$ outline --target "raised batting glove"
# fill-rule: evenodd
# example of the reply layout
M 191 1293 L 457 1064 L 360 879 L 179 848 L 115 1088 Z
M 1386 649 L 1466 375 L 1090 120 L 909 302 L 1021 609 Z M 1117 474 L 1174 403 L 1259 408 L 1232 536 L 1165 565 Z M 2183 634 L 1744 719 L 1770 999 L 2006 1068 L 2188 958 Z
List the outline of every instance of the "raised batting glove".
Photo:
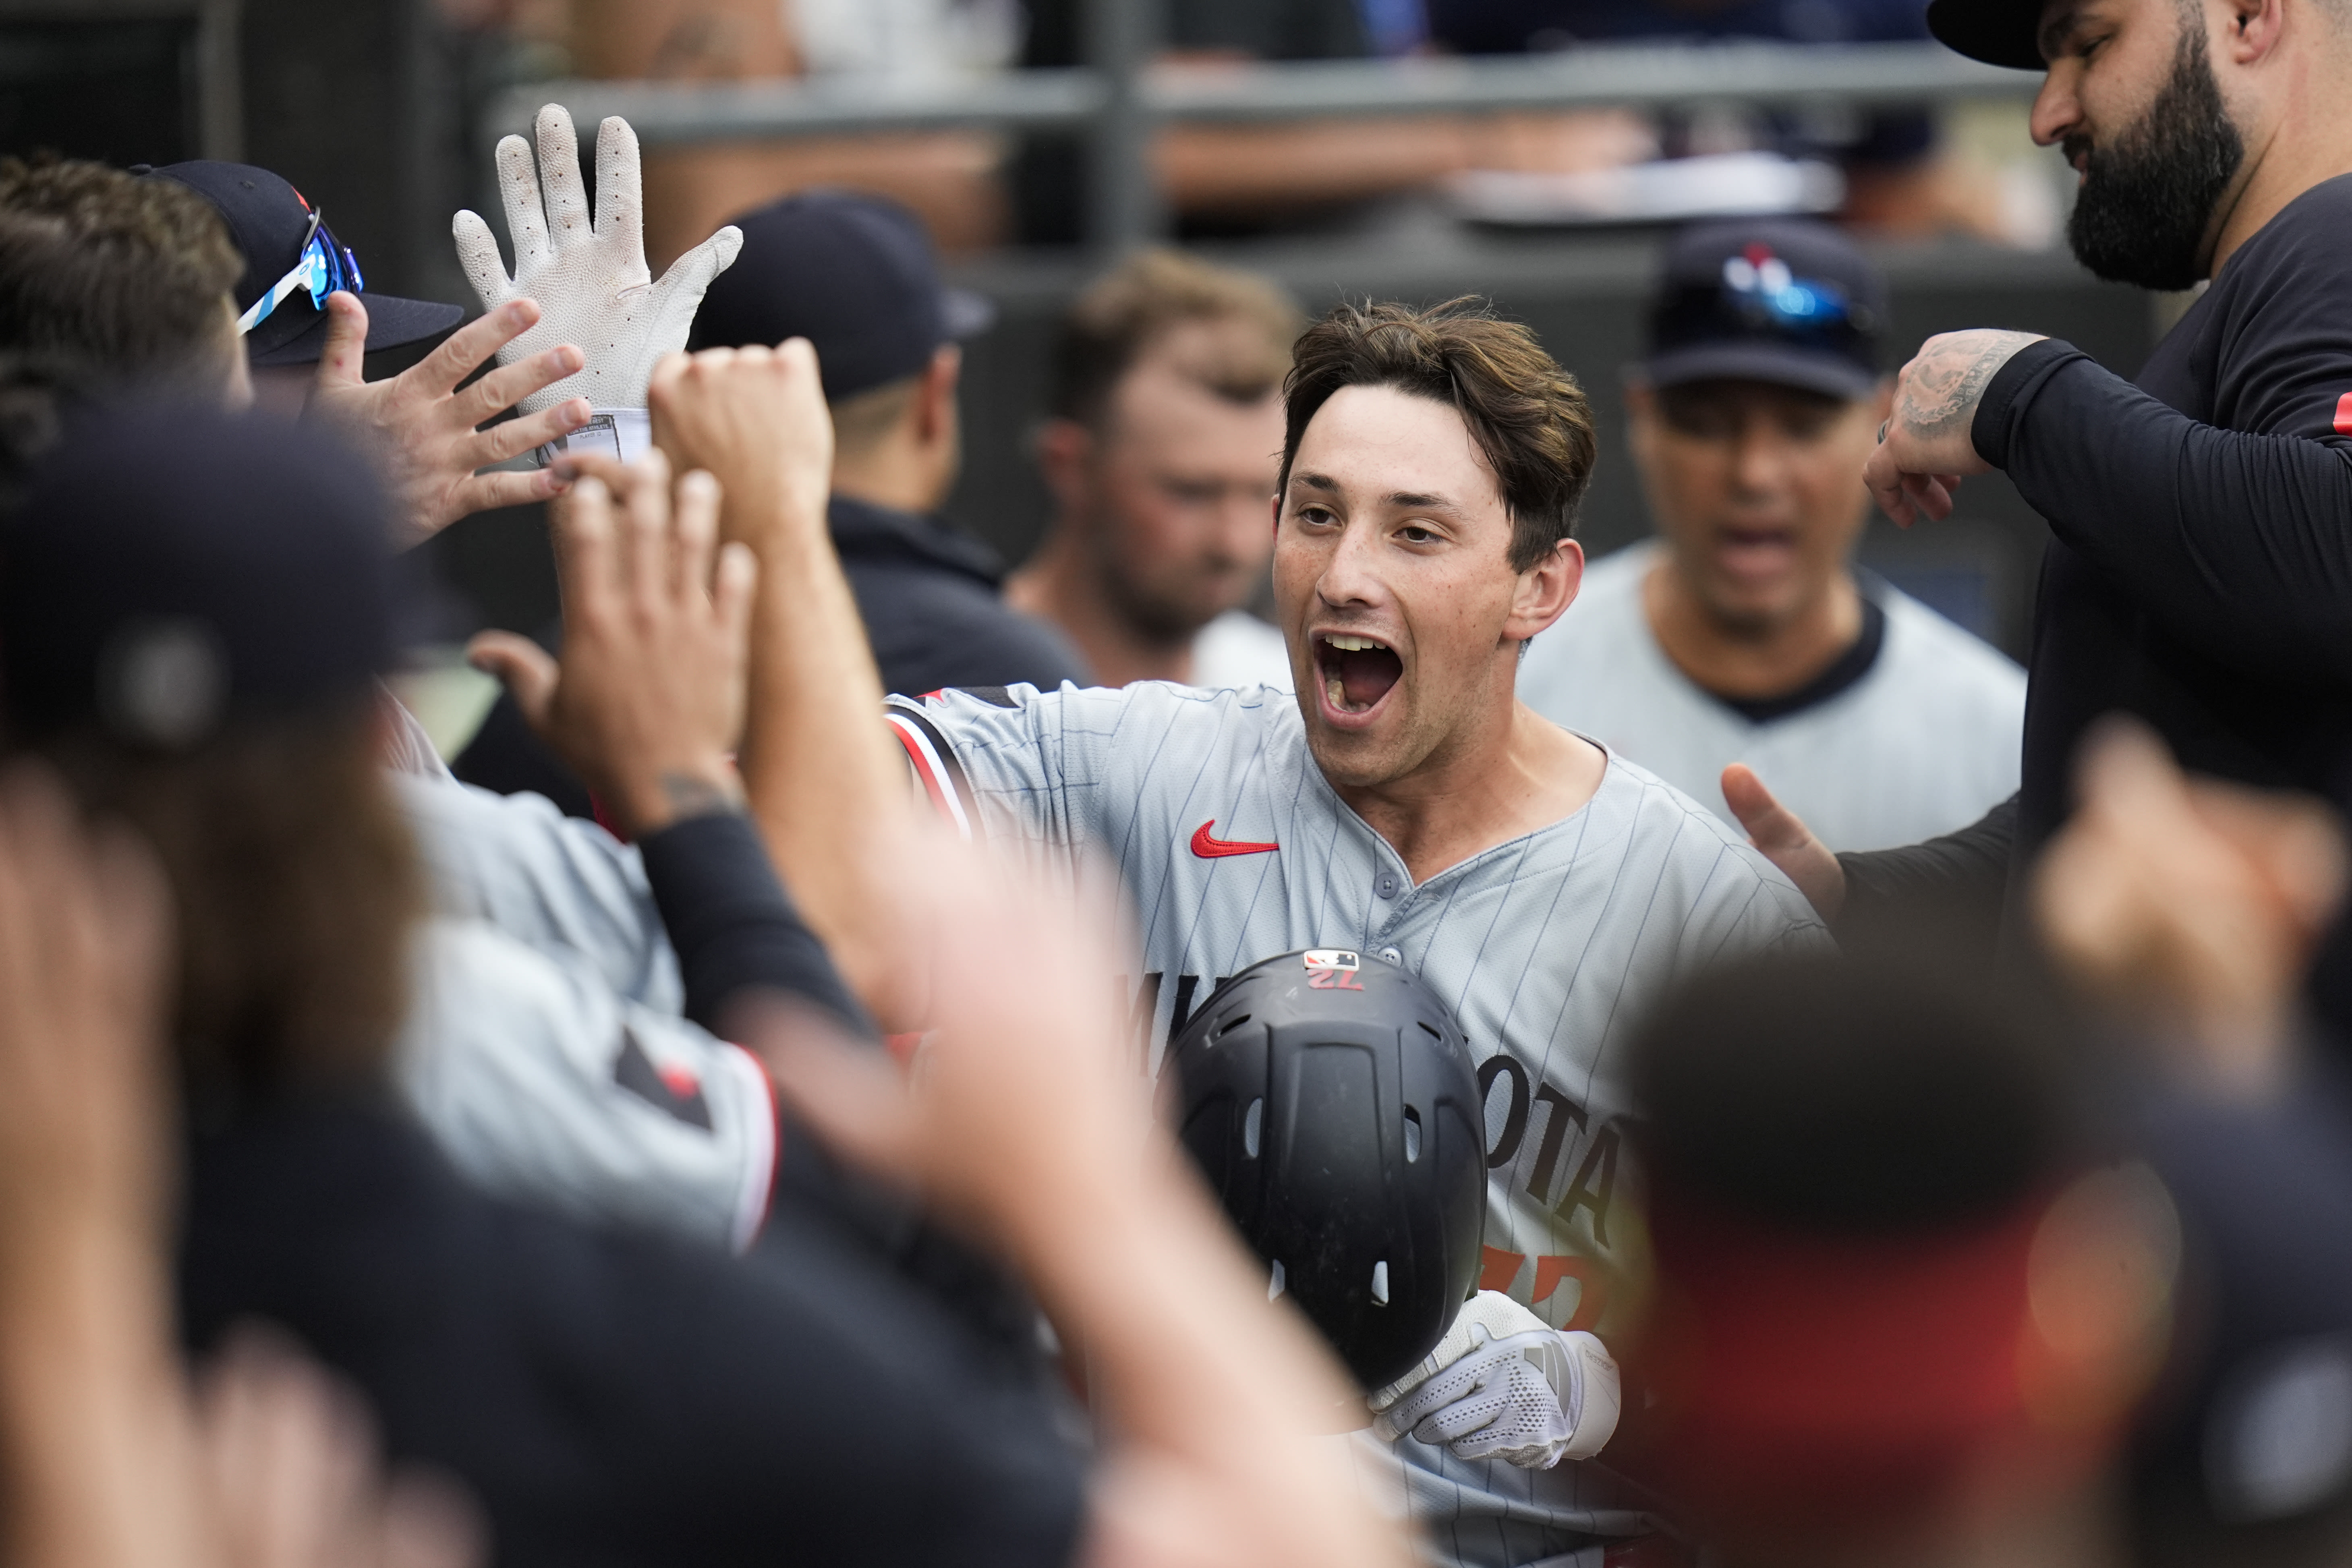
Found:
M 627 461 L 651 442 L 646 391 L 656 363 L 683 347 L 709 283 L 732 262 L 742 246 L 740 230 L 727 226 L 676 261 L 657 283 L 652 280 L 644 250 L 642 179 L 638 140 L 625 120 L 609 117 L 599 127 L 596 214 L 592 226 L 572 121 L 562 105 L 548 104 L 536 120 L 537 157 L 520 136 L 504 137 L 495 153 L 515 268 L 509 278 L 489 227 L 477 213 L 460 210 L 452 223 L 458 258 L 486 311 L 520 296 L 534 300 L 542 312 L 539 323 L 499 351 L 502 364 L 569 342 L 585 354 L 584 370 L 521 400 L 526 414 L 582 395 L 592 404 L 593 423 L 569 439 L 612 442 Z
M 1524 1468 L 1549 1468 L 1564 1458 L 1582 1459 L 1599 1453 L 1614 1431 L 1621 1409 L 1618 1369 L 1599 1339 L 1588 1332 L 1553 1330 L 1525 1308 L 1499 1292 L 1480 1291 L 1465 1303 L 1439 1345 L 1412 1373 L 1370 1398 L 1375 1433 L 1389 1441 L 1409 1433 L 1423 1443 L 1444 1446 L 1465 1461 L 1498 1457 Z

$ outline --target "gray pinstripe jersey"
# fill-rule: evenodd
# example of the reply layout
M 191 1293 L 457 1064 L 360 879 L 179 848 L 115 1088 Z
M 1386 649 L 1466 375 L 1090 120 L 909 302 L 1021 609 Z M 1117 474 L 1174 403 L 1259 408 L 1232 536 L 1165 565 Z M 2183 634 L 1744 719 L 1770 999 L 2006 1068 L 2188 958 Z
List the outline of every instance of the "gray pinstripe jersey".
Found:
M 1641 769 L 1612 755 L 1592 801 L 1564 821 L 1490 849 L 1415 886 L 1400 857 L 1339 799 L 1313 763 L 1295 699 L 1266 688 L 1215 691 L 1146 682 L 1118 689 L 950 693 L 891 703 L 889 717 L 933 800 L 973 829 L 1053 858 L 1091 844 L 1116 864 L 1137 910 L 1141 973 L 1121 978 L 1139 1058 L 1154 1070 L 1170 1034 L 1223 978 L 1264 957 L 1316 945 L 1355 949 L 1410 967 L 1448 1001 L 1469 1039 L 1486 1099 L 1490 1176 L 1483 1285 L 1507 1292 L 1558 1326 L 1612 1328 L 1612 1300 L 1641 1236 L 1620 1121 L 1628 1109 L 1618 1068 L 1630 1026 L 1662 988 L 1709 961 L 1828 940 L 1801 893 L 1710 814 Z M 1597 1465 L 1528 1473 L 1500 1462 L 1468 1464 L 1408 1439 L 1391 1448 L 1363 1438 L 1361 1473 L 1386 1502 L 1420 1519 L 1446 1561 L 1520 1565 L 1573 1552 L 1595 1535 L 1639 1531 L 1643 1519 Z

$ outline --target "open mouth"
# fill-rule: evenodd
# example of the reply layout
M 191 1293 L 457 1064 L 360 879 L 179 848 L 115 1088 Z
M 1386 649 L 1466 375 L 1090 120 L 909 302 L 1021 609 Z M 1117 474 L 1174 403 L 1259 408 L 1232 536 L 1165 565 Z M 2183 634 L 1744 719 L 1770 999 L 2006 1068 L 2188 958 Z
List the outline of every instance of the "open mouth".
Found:
M 1315 638 L 1317 671 L 1324 698 L 1333 710 L 1344 714 L 1365 714 L 1377 706 L 1402 677 L 1402 660 L 1394 651 L 1377 639 L 1349 634 L 1323 634 Z
M 1735 578 L 1748 579 L 1775 576 L 1790 568 L 1796 554 L 1796 537 L 1788 531 L 1766 528 L 1732 528 L 1724 530 L 1717 535 L 1717 556 L 1722 567 Z

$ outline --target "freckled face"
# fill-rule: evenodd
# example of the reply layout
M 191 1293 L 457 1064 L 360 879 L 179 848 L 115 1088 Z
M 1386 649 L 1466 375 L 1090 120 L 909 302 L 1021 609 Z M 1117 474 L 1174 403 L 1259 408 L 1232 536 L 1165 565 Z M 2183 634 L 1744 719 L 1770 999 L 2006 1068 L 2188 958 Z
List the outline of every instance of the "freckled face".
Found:
M 1349 386 L 1330 396 L 1304 432 L 1276 516 L 1275 591 L 1310 747 L 1328 778 L 1339 786 L 1375 786 L 1407 776 L 1443 752 L 1453 737 L 1509 700 L 1517 641 L 1506 638 L 1521 580 L 1507 560 L 1512 526 L 1493 471 L 1453 406 L 1387 387 Z

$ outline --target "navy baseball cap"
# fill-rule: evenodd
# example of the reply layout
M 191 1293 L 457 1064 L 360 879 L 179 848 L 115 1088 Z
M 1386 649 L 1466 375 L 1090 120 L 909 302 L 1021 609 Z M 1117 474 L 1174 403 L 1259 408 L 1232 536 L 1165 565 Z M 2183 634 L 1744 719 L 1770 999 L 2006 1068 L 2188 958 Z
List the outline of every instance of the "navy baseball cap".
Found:
M 173 180 L 202 195 L 220 214 L 246 266 L 233 290 L 238 311 L 247 312 L 302 261 L 306 240 L 311 234 L 315 210 L 295 187 L 279 176 L 257 166 L 215 161 L 190 161 L 162 167 L 134 166 L 132 173 Z M 351 288 L 365 306 L 369 316 L 368 351 L 395 347 L 445 332 L 465 318 L 462 307 L 366 292 L 353 257 L 326 231 L 327 252 L 340 264 L 350 258 L 349 278 L 335 280 Z M 324 352 L 327 317 L 304 289 L 297 289 L 250 330 L 246 338 L 249 363 L 257 368 L 315 363 Z
M 861 193 L 824 189 L 795 194 L 730 220 L 743 233 L 742 249 L 734 265 L 717 278 L 705 295 L 690 331 L 688 349 L 775 344 L 793 337 L 806 337 L 817 352 L 825 397 L 832 402 L 915 374 L 943 343 L 971 337 L 993 321 L 994 307 L 982 296 L 941 286 L 931 243 L 919 217 L 895 202 Z
M 187 406 L 147 406 L 69 415 L 58 444 L 35 462 L 0 531 L 0 710 L 16 743 L 92 728 L 124 744 L 173 752 L 198 744 L 233 721 L 310 713 L 363 700 L 395 653 L 397 595 L 382 498 L 365 464 L 310 428 L 260 416 L 236 417 Z
M 2037 40 L 2046 0 L 1930 0 L 1926 15 L 1929 31 L 1937 40 L 1959 54 L 1989 64 L 2040 72 L 2047 68 Z
M 1685 229 L 1669 244 L 1649 317 L 1648 353 L 1637 374 L 1652 386 L 1665 387 L 1701 380 L 1733 379 L 1769 382 L 1849 399 L 1869 395 L 1882 377 L 1878 347 L 1888 321 L 1887 289 L 1881 274 L 1841 231 L 1827 224 L 1787 219 L 1748 219 L 1706 223 Z
M 2142 1415 L 2135 1447 L 2133 1483 L 2171 1535 L 2203 1542 L 2196 1562 L 2241 1562 L 2242 1550 L 2314 1519 L 2332 1519 L 2340 1536 L 2352 1520 L 2352 1097 L 2336 1065 L 2315 1061 L 2291 1090 L 2268 1104 L 2179 1099 L 2152 1108 L 2147 1137 L 2149 1158 L 2175 1198 L 2184 1246 L 2179 1324 L 2170 1364 Z

